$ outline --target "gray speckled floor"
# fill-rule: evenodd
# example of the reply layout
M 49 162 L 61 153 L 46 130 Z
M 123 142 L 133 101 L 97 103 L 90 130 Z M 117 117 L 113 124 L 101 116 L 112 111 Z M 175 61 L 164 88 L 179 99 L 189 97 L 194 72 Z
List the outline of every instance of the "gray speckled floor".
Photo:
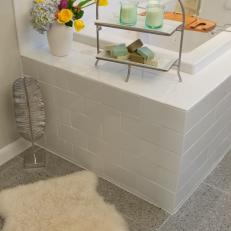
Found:
M 229 152 L 217 167 L 207 178 L 200 186 L 198 189 L 191 197 L 175 215 L 169 217 L 164 223 L 157 231 L 231 231 L 231 152 Z
M 102 179 L 99 179 L 98 191 L 108 202 L 113 203 L 126 219 L 128 222 L 131 231 L 217 231 L 231 231 L 231 154 L 230 152 L 214 171 L 199 188 L 180 210 L 177 214 L 170 216 L 162 210 L 128 193 L 114 185 Z M 75 165 L 52 154 L 47 152 L 47 167 L 34 170 L 27 170 L 23 169 L 23 154 L 17 157 L 0 167 L 0 190 L 11 187 L 53 177 L 65 175 L 74 172 L 83 170 Z M 0 230 L 3 223 L 3 221 L 0 217 Z

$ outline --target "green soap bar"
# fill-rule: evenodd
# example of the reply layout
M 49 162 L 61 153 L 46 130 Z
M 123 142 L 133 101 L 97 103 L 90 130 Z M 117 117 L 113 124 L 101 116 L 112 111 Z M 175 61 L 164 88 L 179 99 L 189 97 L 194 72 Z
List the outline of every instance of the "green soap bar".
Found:
M 138 39 L 132 43 L 127 47 L 129 52 L 135 52 L 137 49 L 142 47 L 143 46 L 143 42 L 139 39 Z
M 138 48 L 137 51 L 137 53 L 141 55 L 143 58 L 148 59 L 153 59 L 155 55 L 154 52 L 147 47 L 141 47 L 143 48 Z
M 129 56 L 127 55 L 123 56 L 117 56 L 116 58 L 120 60 L 128 60 Z
M 153 59 L 148 59 L 143 63 L 156 67 L 158 66 L 158 59 L 156 57 Z
M 130 53 L 129 56 L 129 60 L 135 62 L 144 64 L 145 61 L 143 57 L 138 54 L 134 52 L 135 53 Z
M 115 44 L 108 44 L 110 45 L 105 45 L 104 48 L 105 51 L 111 51 L 114 47 L 118 46 Z
M 128 55 L 128 51 L 126 45 L 124 44 L 120 44 L 116 46 L 112 49 L 111 55 L 112 53 L 112 57 L 116 57 L 114 58 L 121 56 L 126 56 Z

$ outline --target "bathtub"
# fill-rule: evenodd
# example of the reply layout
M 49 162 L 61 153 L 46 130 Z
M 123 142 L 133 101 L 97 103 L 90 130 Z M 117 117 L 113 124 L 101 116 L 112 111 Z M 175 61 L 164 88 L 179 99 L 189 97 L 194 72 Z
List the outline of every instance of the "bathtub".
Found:
M 182 62 L 182 71 L 190 74 L 194 74 L 204 68 L 225 52 L 225 51 L 231 47 L 231 33 L 225 32 L 213 33 L 204 33 L 188 31 L 185 31 Z M 156 51 L 162 53 L 171 54 L 174 56 L 178 55 L 180 36 L 180 32 L 175 33 L 172 37 L 167 37 L 136 32 L 130 32 L 122 30 L 116 30 L 109 28 L 103 28 L 100 34 L 101 47 L 106 43 L 119 42 L 124 42 L 129 43 L 140 37 L 143 42 Z M 215 0 L 203 0 L 200 16 L 206 18 L 216 21 L 218 25 L 222 25 L 230 23 L 228 16 L 230 14 L 230 10 L 225 8 L 225 1 L 219 1 L 218 5 Z M 84 20 L 86 21 L 86 28 L 82 33 L 75 33 L 74 40 L 80 42 L 90 45 L 95 46 L 95 40 L 96 36 L 94 23 L 95 19 L 95 6 L 91 6 L 86 11 Z M 115 0 L 110 4 L 108 8 L 101 9 L 100 16 L 103 17 L 108 17 L 119 12 L 119 1 Z M 168 10 L 172 10 L 172 2 L 171 5 L 167 4 Z M 140 9 L 138 10 L 142 11 L 144 10 Z
M 230 149 L 231 131 L 231 50 L 219 56 L 230 44 L 230 33 L 221 33 L 216 36 L 186 32 L 184 47 L 183 68 L 185 72 L 199 72 L 191 75 L 183 73 L 183 82 L 179 85 L 175 72 L 164 73 L 158 72 L 153 77 L 153 72 L 145 71 L 136 68 L 132 69 L 132 77 L 128 84 L 123 81 L 127 70 L 126 66 L 110 63 L 104 63 L 98 68 L 94 67 L 96 49 L 95 45 L 94 8 L 89 8 L 92 19 L 86 11 L 86 28 L 81 34 L 75 34 L 75 39 L 94 46 L 92 47 L 79 43 L 74 43 L 70 56 L 60 58 L 52 56 L 48 50 L 46 37 L 39 34 L 32 30 L 28 18 L 31 0 L 15 1 L 14 4 L 18 39 L 24 74 L 40 80 L 48 107 L 48 126 L 45 138 L 45 143 L 39 143 L 45 148 L 83 167 L 95 172 L 106 179 L 130 192 L 171 213 L 176 212 Z M 120 30 L 111 30 L 104 27 L 102 35 L 101 46 L 106 42 L 129 42 L 144 35 Z M 212 12 L 208 12 L 206 7 L 201 13 L 214 20 L 218 20 L 221 25 L 228 22 L 230 11 L 224 10 L 222 17 L 217 13 L 217 19 L 212 17 L 220 5 L 223 10 L 225 1 L 209 0 L 202 0 L 205 5 L 212 2 L 209 8 Z M 163 37 L 144 37 L 145 41 L 158 50 L 176 55 L 175 45 L 171 45 L 176 37 L 172 36 L 169 41 L 162 41 Z M 118 0 L 110 0 L 110 6 L 116 11 Z M 106 16 L 111 13 L 110 9 L 100 11 Z M 76 127 L 78 136 L 73 135 L 73 127 Z

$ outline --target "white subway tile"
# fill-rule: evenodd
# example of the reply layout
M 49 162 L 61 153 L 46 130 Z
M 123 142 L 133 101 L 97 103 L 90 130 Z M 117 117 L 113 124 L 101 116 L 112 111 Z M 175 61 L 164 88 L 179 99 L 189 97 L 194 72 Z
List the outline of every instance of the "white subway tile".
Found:
M 183 166 L 186 166 L 190 164 L 205 148 L 209 147 L 213 148 L 212 149 L 216 147 L 216 145 L 214 142 L 214 138 L 216 138 L 219 133 L 225 128 L 228 123 L 228 120 L 226 120 L 230 117 L 229 112 L 228 110 L 227 113 L 222 115 L 213 125 L 213 126 L 208 129 L 197 141 L 197 142 L 192 145 L 183 155 L 183 159 L 182 162 Z
M 169 128 L 177 131 L 183 133 L 185 125 L 186 113 L 185 111 L 177 108 L 174 108 L 170 106 L 148 99 L 144 98 L 142 98 L 141 105 L 142 110 L 141 111 L 141 116 L 144 121 L 147 121 L 154 124 L 158 124 Z
M 110 107 L 98 102 L 88 99 L 86 99 L 85 102 L 85 111 L 86 115 L 90 117 L 91 119 L 96 121 L 96 123 L 99 123 L 105 126 L 112 124 L 114 124 L 114 126 L 119 127 L 121 126 L 121 117 L 120 112 L 117 111 Z
M 116 183 L 120 185 L 124 185 L 129 188 L 135 189 L 136 185 L 136 174 L 132 172 L 127 170 L 128 169 L 124 169 L 119 166 L 112 164 L 111 163 L 106 161 L 104 167 L 104 175 L 110 178 Z
M 98 156 L 84 149 L 74 146 L 74 149 L 72 157 L 73 161 L 79 165 L 80 166 L 84 168 L 92 171 L 99 175 L 102 175 L 103 173 L 103 168 L 104 160 Z
M 158 144 L 164 148 L 173 152 L 177 154 L 180 153 L 182 153 L 183 145 L 183 135 L 182 135 L 179 133 L 174 131 L 174 130 L 163 127 L 162 127 L 158 129 L 160 129 L 160 133 L 159 142 Z
M 112 124 L 103 128 L 103 138 L 106 142 L 111 144 L 113 146 L 118 147 L 116 148 L 127 150 L 127 151 L 136 153 L 138 156 L 140 153 L 140 139 L 136 137 L 132 134 L 130 134 L 121 130 L 122 129 L 117 128 Z
M 165 149 L 166 149 L 175 153 L 180 153 L 182 149 L 183 137 L 183 135 L 179 134 L 180 133 L 174 131 L 174 130 L 163 127 L 158 126 L 142 121 L 139 119 L 134 118 L 123 115 L 122 118 L 122 128 L 127 132 L 129 132 L 133 134 L 154 144 L 160 145 L 161 146 Z
M 156 144 L 159 142 L 160 132 L 160 128 L 157 126 L 152 125 L 142 121 L 139 119 L 132 117 L 124 115 L 122 115 L 122 129 L 125 131 L 135 135 L 136 136 L 147 140 L 153 143 L 157 143 Z
M 170 192 L 164 188 L 156 184 L 141 176 L 137 176 L 136 181 L 136 190 L 140 192 L 142 194 L 150 201 L 154 204 L 158 206 L 159 205 L 161 205 L 161 208 L 166 209 L 164 210 L 170 211 L 172 212 L 175 207 L 175 193 Z
M 68 126 L 64 125 L 60 125 L 59 128 L 59 135 L 62 139 L 67 141 L 79 147 L 86 148 L 87 148 L 88 144 L 88 140 L 87 136 L 84 132 Z
M 38 68 L 37 66 L 38 72 L 38 76 L 39 80 L 45 83 L 47 83 L 53 86 L 55 86 L 55 72 L 56 68 L 53 66 L 42 63 L 38 63 Z
M 88 79 L 75 75 L 68 77 L 69 90 L 75 93 L 84 97 L 87 97 L 96 100 L 98 100 L 100 96 L 101 92 L 101 84 L 95 81 Z
M 85 115 L 73 112 L 71 114 L 71 118 L 72 126 L 86 133 L 91 136 L 95 136 L 98 137 L 102 136 L 102 128 L 101 124 L 96 122 L 96 121 L 91 119 Z
M 152 144 L 143 140 L 141 142 L 141 154 L 142 158 L 146 160 L 151 163 L 158 165 L 171 171 L 177 174 L 178 174 L 180 170 L 179 171 L 181 161 L 179 153 L 178 155 L 174 153 L 168 151 L 164 149 L 159 146 Z
M 58 135 L 58 125 L 56 120 L 54 119 L 53 121 L 48 115 L 47 118 L 45 130 L 46 135 L 48 133 L 49 133 L 53 134 Z
M 221 84 L 209 94 L 209 98 L 211 106 L 212 107 L 216 106 L 221 100 L 222 102 L 222 98 L 223 100 L 227 94 L 227 86 L 226 81 Z
M 105 161 L 118 165 L 121 164 L 121 150 L 116 146 L 112 146 L 112 145 L 105 142 L 103 140 L 97 139 L 94 137 L 89 137 L 88 140 L 88 148 L 89 150 L 97 155 L 101 156 Z
M 203 99 L 195 105 L 187 112 L 186 116 L 186 120 L 185 131 L 187 132 L 189 130 L 200 120 L 212 109 L 211 103 L 209 97 L 210 96 L 205 96 L 204 99 Z
M 166 188 L 171 191 L 176 191 L 177 183 L 177 175 L 159 166 L 149 162 L 149 161 L 141 157 L 137 157 L 133 158 L 131 155 L 127 155 L 125 151 L 122 156 L 122 167 L 129 170 L 129 171 L 133 171 L 137 174 L 142 176 Z
M 187 133 L 184 138 L 184 146 L 183 151 L 185 151 L 193 145 L 208 129 L 213 126 L 214 123 L 216 119 L 215 110 L 212 110 L 199 121 L 191 128 Z
M 205 162 L 203 166 L 193 174 L 186 185 L 179 191 L 178 192 L 176 196 L 176 207 L 177 207 L 181 204 L 182 206 L 182 202 L 185 202 L 199 186 L 205 178 L 209 174 L 212 169 L 212 167 L 209 163 L 208 165 L 209 161 Z
M 46 145 L 45 147 L 52 151 L 65 156 L 69 158 L 73 153 L 73 145 L 69 142 L 62 139 L 58 136 L 54 134 L 50 133 L 46 134 Z
M 37 62 L 31 59 L 24 57 L 22 57 L 23 73 L 24 75 L 29 76 L 33 78 L 36 78 L 37 80 L 38 76 Z
M 58 88 L 54 88 L 54 100 L 55 104 L 60 106 L 61 107 L 71 110 L 75 112 L 82 113 L 83 111 L 83 97 L 66 91 L 62 90 Z
M 125 114 L 134 116 L 135 117 L 140 117 L 141 113 L 141 98 L 140 96 L 128 93 L 122 91 L 121 94 L 121 112 Z
M 42 82 L 39 82 L 40 88 L 41 88 L 42 96 L 46 105 L 44 106 L 47 106 L 47 110 L 49 110 L 49 107 L 53 107 L 54 101 L 54 88 L 52 86 Z
M 198 121 L 206 115 L 209 111 L 213 110 L 213 108 L 225 98 L 227 94 L 227 87 L 225 83 L 223 83 L 223 84 L 219 86 L 213 91 L 208 95 L 204 97 L 204 99 L 197 103 L 187 114 L 186 130 L 188 130 Z
M 69 125 L 70 127 L 71 123 L 71 114 L 70 110 L 60 107 L 55 106 L 57 107 L 54 108 L 54 112 L 58 115 L 58 122 L 62 124 Z
M 54 77 L 55 77 L 54 84 L 56 86 L 63 89 L 68 90 L 69 88 L 68 79 L 72 77 L 73 75 L 73 74 L 69 72 L 59 68 L 55 68 Z
M 211 152 L 209 154 L 209 163 L 212 164 L 210 165 L 215 167 L 219 161 L 221 161 L 226 154 L 230 151 L 231 145 L 231 137 L 229 136 L 228 136 L 221 142 L 220 142 L 219 146 Z
M 161 104 L 157 102 L 146 98 L 142 98 L 141 101 L 141 109 L 142 109 L 141 113 L 141 117 L 142 119 L 151 123 L 161 124 Z
M 41 146 L 45 146 L 46 144 L 46 140 L 45 133 L 42 137 L 37 140 L 36 139 L 36 144 L 40 145 Z
M 226 111 L 231 108 L 231 93 L 230 93 L 226 95 L 227 96 L 223 98 L 215 108 L 216 112 L 216 118 L 218 118 Z
M 206 148 L 189 164 L 191 165 L 182 165 L 181 167 L 181 171 L 179 179 L 178 187 L 181 188 L 190 180 L 191 176 L 195 174 L 195 172 L 199 170 L 205 163 L 208 159 L 208 148 Z
M 102 85 L 100 95 L 100 99 L 99 99 L 102 103 L 112 107 L 120 111 L 121 110 L 122 100 L 122 92 L 118 89 L 105 85 Z

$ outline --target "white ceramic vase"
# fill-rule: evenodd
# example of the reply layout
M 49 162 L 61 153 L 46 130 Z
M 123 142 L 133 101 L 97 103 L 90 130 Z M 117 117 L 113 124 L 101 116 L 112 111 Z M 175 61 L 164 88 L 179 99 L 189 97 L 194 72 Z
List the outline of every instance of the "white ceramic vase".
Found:
M 72 27 L 70 27 L 56 23 L 53 23 L 51 27 L 47 33 L 48 42 L 50 50 L 51 53 L 55 56 L 64 57 L 62 56 L 67 56 L 70 52 L 72 46 L 73 36 L 73 31 Z

